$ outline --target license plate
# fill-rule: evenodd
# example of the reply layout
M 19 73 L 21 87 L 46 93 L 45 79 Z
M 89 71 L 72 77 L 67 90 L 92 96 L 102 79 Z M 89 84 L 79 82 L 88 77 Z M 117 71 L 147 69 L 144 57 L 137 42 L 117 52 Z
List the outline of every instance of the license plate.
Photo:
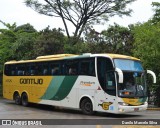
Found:
M 139 111 L 139 108 L 134 108 L 134 111 Z

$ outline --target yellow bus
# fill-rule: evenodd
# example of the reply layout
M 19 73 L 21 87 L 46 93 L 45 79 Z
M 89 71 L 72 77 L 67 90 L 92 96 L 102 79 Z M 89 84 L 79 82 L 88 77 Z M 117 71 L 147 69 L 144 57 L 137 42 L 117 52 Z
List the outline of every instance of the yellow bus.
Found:
M 123 55 L 115 54 L 96 54 L 86 53 L 81 55 L 67 54 L 61 54 L 37 57 L 36 59 L 32 60 L 10 61 L 5 63 L 4 67 L 3 82 L 3 97 L 7 99 L 14 100 L 16 104 L 26 106 L 30 103 L 44 104 L 49 105 L 57 106 L 66 107 L 77 109 L 81 109 L 83 113 L 87 114 L 91 114 L 95 111 L 111 113 L 123 113 L 146 110 L 148 105 L 147 100 L 147 93 L 146 74 L 148 73 L 153 76 L 153 83 L 157 82 L 156 81 L 156 77 L 153 71 L 148 70 L 144 70 L 141 63 L 139 59 L 132 57 Z

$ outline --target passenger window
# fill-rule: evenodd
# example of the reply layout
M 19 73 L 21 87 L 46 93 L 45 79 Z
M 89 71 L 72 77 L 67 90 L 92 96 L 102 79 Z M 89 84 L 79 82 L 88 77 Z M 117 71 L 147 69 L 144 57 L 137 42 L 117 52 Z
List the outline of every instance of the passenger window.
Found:
M 14 65 L 5 65 L 5 67 L 4 74 L 8 76 L 16 75 L 15 74 L 15 72 Z
M 78 61 L 77 60 L 73 60 L 71 61 L 66 61 L 64 68 L 65 72 L 64 70 L 65 75 L 78 75 Z
M 50 74 L 53 75 L 60 75 L 61 73 L 60 63 L 56 62 L 52 62 L 50 65 Z
M 16 71 L 18 76 L 22 76 L 25 75 L 25 65 L 23 64 L 17 64 L 16 67 Z
M 94 58 L 92 59 L 88 59 L 80 60 L 80 68 L 79 75 L 86 75 L 91 76 L 95 76 L 95 63 Z

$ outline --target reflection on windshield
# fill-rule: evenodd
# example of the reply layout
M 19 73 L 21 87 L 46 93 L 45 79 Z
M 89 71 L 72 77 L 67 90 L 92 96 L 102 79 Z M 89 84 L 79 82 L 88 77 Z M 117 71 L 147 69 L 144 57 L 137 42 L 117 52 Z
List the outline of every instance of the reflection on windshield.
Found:
M 115 66 L 120 69 L 122 70 L 135 71 L 143 71 L 143 68 L 140 62 L 138 61 L 123 59 L 114 59 Z
M 133 73 L 135 72 L 124 72 L 124 82 L 123 84 L 119 84 L 118 87 L 119 90 L 118 91 L 119 96 L 122 97 L 146 97 L 147 95 L 147 91 L 145 79 L 145 73 L 143 72 Z

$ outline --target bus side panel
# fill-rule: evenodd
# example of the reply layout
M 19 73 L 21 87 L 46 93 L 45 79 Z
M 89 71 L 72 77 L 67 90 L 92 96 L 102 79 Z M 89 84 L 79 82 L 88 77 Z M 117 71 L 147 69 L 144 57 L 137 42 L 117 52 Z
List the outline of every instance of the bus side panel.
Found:
M 74 108 L 79 108 L 80 102 L 80 98 L 83 98 L 84 95 L 87 95 L 91 97 L 93 96 L 93 102 L 94 100 L 94 93 L 97 88 L 97 84 L 98 82 L 96 77 L 86 76 L 81 76 L 75 77 L 77 76 L 65 76 L 62 80 L 62 76 L 56 77 L 56 78 L 52 80 L 52 81 L 46 90 L 45 94 L 41 98 L 43 99 L 38 103 L 44 104 L 60 106 Z M 94 106 L 94 101 L 93 104 Z
M 75 88 L 74 88 L 76 80 L 77 80 L 78 76 L 57 76 L 53 79 L 52 80 L 50 84 L 46 90 L 45 94 L 42 96 L 41 97 L 42 100 L 39 103 L 43 104 L 47 104 L 52 105 L 68 107 L 73 107 L 77 105 L 75 105 L 76 103 L 76 93 L 77 93 Z
M 13 100 L 13 91 L 15 87 L 14 82 L 15 77 L 12 77 L 3 75 L 3 97 L 7 99 Z
M 98 88 L 98 81 L 96 77 L 88 76 L 80 76 L 77 81 L 76 84 L 75 89 L 76 87 L 78 91 L 77 95 L 78 94 L 77 104 L 77 108 L 81 107 L 80 106 L 80 103 L 82 99 L 82 98 L 86 97 L 84 98 L 89 98 L 92 102 L 93 106 L 93 110 L 95 110 L 95 93 Z
M 38 76 L 5 76 L 4 74 L 3 81 L 3 96 L 4 98 L 13 100 L 13 96 L 15 91 L 19 92 L 20 97 L 24 91 L 25 92 L 28 94 L 28 98 L 29 102 L 33 102 L 36 103 L 40 102 L 42 96 L 45 94 L 46 90 L 50 83 L 52 78 L 52 76 L 42 76 L 44 77 Z M 41 81 L 41 82 L 38 81 L 42 80 Z

